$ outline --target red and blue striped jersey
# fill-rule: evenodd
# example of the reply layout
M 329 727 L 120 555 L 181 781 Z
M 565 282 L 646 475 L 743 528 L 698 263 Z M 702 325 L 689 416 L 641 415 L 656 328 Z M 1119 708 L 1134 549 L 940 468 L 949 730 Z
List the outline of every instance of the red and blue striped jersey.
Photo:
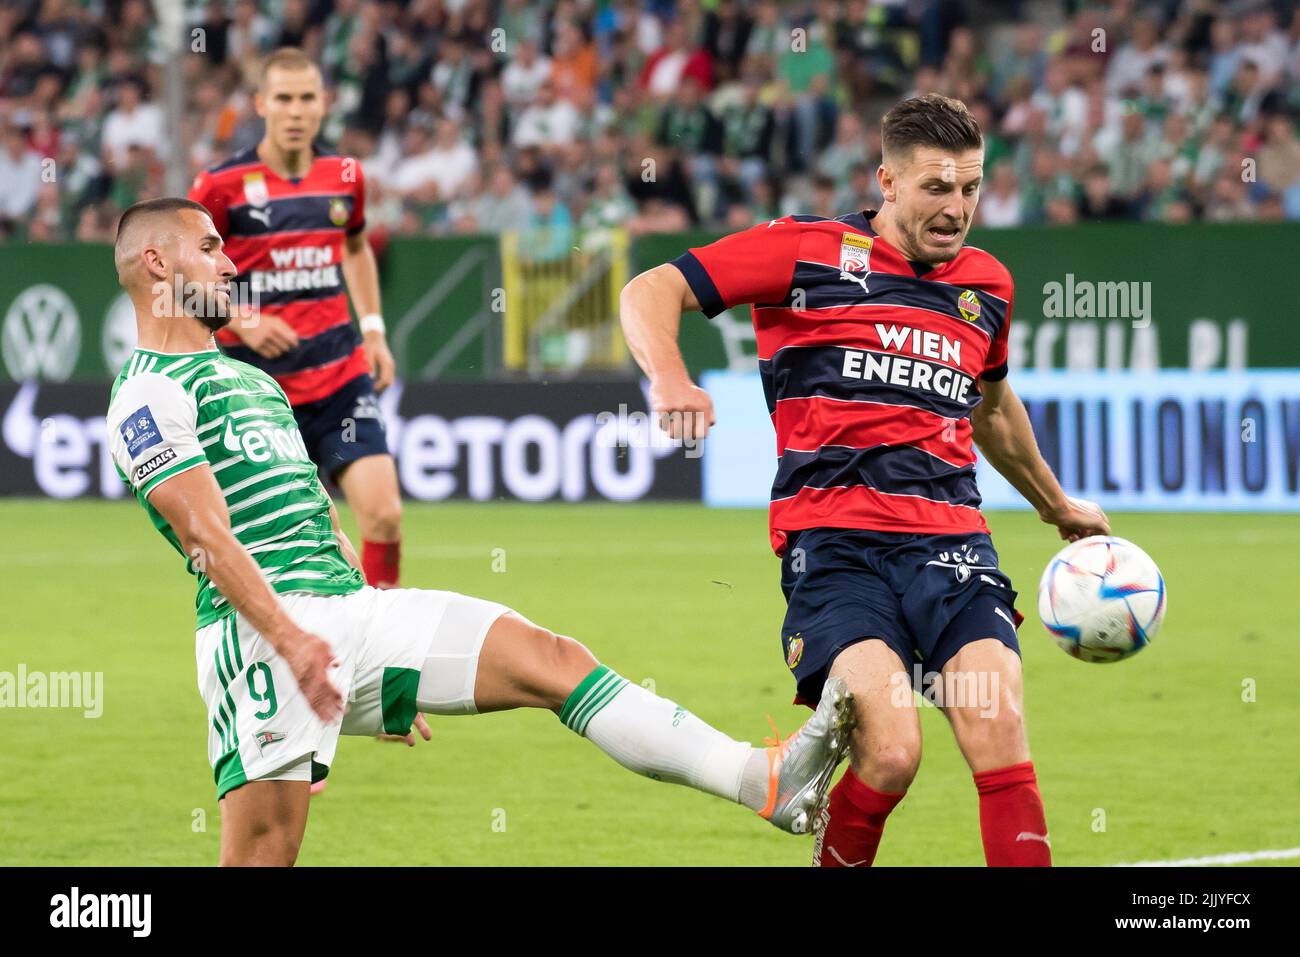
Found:
M 833 219 L 795 215 L 764 223 L 686 252 L 675 260 L 708 317 L 740 304 L 751 304 L 763 388 L 776 435 L 778 466 L 771 493 L 770 528 L 773 549 L 783 554 L 788 531 L 825 527 L 936 534 L 987 532 L 976 484 L 970 415 L 982 399 L 977 382 L 1007 375 L 1007 341 L 1014 287 L 1008 270 L 989 253 L 966 245 L 952 261 L 935 266 L 910 261 L 871 228 L 872 209 Z
M 360 162 L 316 149 L 312 166 L 303 179 L 282 179 L 259 159 L 255 149 L 249 149 L 198 175 L 188 196 L 206 207 L 226 244 L 225 250 L 239 270 L 240 291 L 258 303 L 263 314 L 278 316 L 298 333 L 299 346 L 274 359 L 266 359 L 244 345 L 230 328 L 217 333 L 217 341 L 229 356 L 250 363 L 274 377 L 294 406 L 328 397 L 368 369 L 357 330 L 351 322 L 342 268 L 345 237 L 361 232 L 365 225 L 365 184 Z

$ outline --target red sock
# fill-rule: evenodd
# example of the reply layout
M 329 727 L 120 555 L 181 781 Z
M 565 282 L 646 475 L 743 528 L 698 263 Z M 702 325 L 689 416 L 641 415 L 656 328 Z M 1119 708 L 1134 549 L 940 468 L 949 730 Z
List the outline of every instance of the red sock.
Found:
M 360 558 L 366 583 L 377 588 L 393 588 L 399 586 L 400 542 L 386 543 L 364 541 Z
M 1032 761 L 980 772 L 973 774 L 979 795 L 981 829 L 987 864 L 991 866 L 1051 866 L 1051 856 L 1044 810 Z
M 821 817 L 814 847 L 814 866 L 831 867 L 870 866 L 874 860 L 887 816 L 902 799 L 906 792 L 894 793 L 878 791 L 861 781 L 850 767 L 832 790 L 828 807 Z

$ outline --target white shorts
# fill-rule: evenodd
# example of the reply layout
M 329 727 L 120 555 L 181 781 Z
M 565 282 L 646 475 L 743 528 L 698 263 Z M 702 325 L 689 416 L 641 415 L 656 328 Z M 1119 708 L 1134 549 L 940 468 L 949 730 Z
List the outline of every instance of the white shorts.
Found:
M 378 589 L 368 586 L 348 595 L 320 595 L 296 591 L 278 596 L 294 623 L 327 641 L 340 664 L 330 676 L 347 700 L 347 713 L 327 726 L 312 711 L 287 665 L 241 615 L 231 615 L 196 632 L 196 656 L 199 690 L 208 710 L 208 750 L 219 798 L 232 789 L 253 780 L 319 780 L 329 771 L 340 735 L 407 734 L 417 711 L 438 714 L 471 714 L 479 654 L 489 627 L 509 609 L 502 605 L 450 592 L 416 589 Z

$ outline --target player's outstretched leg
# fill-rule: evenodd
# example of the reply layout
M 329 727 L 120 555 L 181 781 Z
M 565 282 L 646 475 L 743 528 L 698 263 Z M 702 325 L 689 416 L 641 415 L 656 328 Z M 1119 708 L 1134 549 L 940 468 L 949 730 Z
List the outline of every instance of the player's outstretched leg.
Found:
M 306 826 L 309 801 L 309 781 L 305 778 L 301 780 L 260 780 L 250 782 L 228 792 L 221 800 L 221 837 L 220 866 L 291 866 L 295 863 Z
M 768 748 L 755 748 L 727 737 L 675 703 L 623 678 L 598 662 L 582 644 L 544 629 L 511 611 L 495 619 L 483 641 L 474 678 L 473 707 L 479 712 L 531 707 L 553 710 L 567 727 L 583 736 L 628 769 L 657 780 L 681 784 L 748 806 L 785 831 L 805 832 L 819 809 L 834 769 L 846 751 L 852 716 L 850 696 L 840 684 L 831 688 L 813 717 L 791 739 Z M 427 673 L 422 671 L 416 707 L 430 713 L 462 713 L 455 689 L 439 691 L 439 661 L 431 658 Z M 457 614 L 454 604 L 447 615 Z
M 981 832 L 988 866 L 1051 866 L 1051 851 L 1044 809 L 1028 747 L 1023 715 L 1021 662 L 1018 655 L 994 637 L 965 644 L 943 667 L 944 688 L 982 687 L 988 691 L 987 700 L 947 702 L 943 710 L 951 722 L 958 744 L 971 769 L 979 795 Z M 983 685 L 966 679 L 984 677 Z
M 919 766 L 921 745 L 920 728 L 910 680 L 896 652 L 880 640 L 866 639 L 847 648 L 833 660 L 827 684 L 840 680 L 854 697 L 856 722 L 851 741 L 850 766 L 831 793 L 828 806 L 815 822 L 814 866 L 870 866 L 874 860 L 888 815 L 903 798 Z

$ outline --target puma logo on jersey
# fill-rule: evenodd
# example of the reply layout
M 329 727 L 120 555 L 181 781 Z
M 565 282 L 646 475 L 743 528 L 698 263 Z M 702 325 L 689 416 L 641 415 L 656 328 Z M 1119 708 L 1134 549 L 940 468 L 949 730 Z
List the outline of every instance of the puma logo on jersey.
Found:
M 1016 838 L 1016 842 L 1031 840 L 1036 840 L 1041 841 L 1050 847 L 1050 842 L 1046 834 L 1037 834 L 1030 832 L 1020 832 Z
M 248 211 L 249 216 L 261 222 L 266 229 L 270 229 L 271 208 L 268 207 L 264 209 L 259 209 L 253 208 Z
M 236 433 L 234 419 L 227 417 L 222 442 L 224 449 L 234 454 L 241 454 L 248 462 L 263 463 L 275 457 L 299 461 L 308 460 L 308 454 L 298 428 L 270 426 L 244 429 Z
M 843 281 L 851 281 L 859 284 L 864 294 L 869 293 L 866 276 L 858 276 L 845 270 L 841 270 L 839 278 Z

